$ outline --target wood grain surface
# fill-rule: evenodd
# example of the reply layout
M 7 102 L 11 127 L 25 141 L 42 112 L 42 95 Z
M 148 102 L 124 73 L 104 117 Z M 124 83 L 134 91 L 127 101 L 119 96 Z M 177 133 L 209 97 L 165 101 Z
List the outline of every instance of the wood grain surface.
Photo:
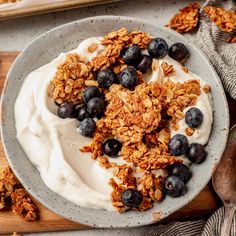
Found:
M 102 4 L 120 1 L 122 0 L 65 0 L 63 1 L 51 1 L 51 3 L 45 4 L 36 4 L 31 6 L 27 6 L 17 9 L 2 11 L 0 9 L 0 21 L 3 20 L 14 18 L 45 13 L 65 10 L 82 7 Z
M 20 233 L 27 232 L 36 232 L 64 230 L 81 229 L 88 228 L 80 224 L 69 221 L 55 214 L 47 209 L 39 203 L 35 201 L 39 209 L 40 213 L 40 220 L 32 223 L 22 221 L 19 217 L 14 215 L 9 209 L 4 211 L 0 211 L 0 234 L 9 233 L 16 231 Z M 173 214 L 167 218 L 162 221 L 164 222 L 168 222 L 176 220 L 180 221 L 187 220 L 200 219 L 204 219 L 208 217 L 215 209 L 221 205 L 221 203 L 214 192 L 210 182 L 200 193 L 193 201 L 183 208 Z M 2 91 L 3 86 L 6 75 L 11 65 L 18 53 L 19 52 L 0 52 L 0 91 Z M 231 115 L 231 124 L 236 123 L 236 102 L 232 99 L 228 98 L 230 109 Z M 1 144 L 0 147 L 0 165 L 4 165 L 7 163 L 3 149 Z

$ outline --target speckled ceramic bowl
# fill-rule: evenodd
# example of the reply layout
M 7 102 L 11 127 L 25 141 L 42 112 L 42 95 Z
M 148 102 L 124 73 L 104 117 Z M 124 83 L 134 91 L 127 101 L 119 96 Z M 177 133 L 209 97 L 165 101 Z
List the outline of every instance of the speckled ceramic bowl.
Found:
M 223 89 L 219 79 L 216 73 L 204 55 L 187 39 L 171 30 L 137 19 L 125 17 L 111 16 L 101 16 L 77 21 L 60 26 L 42 35 L 33 41 L 18 57 L 10 70 L 6 81 L 2 99 L 2 136 L 6 154 L 9 162 L 14 172 L 26 189 L 29 192 L 40 202 L 48 208 L 58 214 L 70 220 L 97 227 L 128 227 L 151 224 L 167 216 L 190 202 L 206 185 L 210 179 L 215 166 L 219 162 L 226 143 L 229 123 L 229 116 L 227 103 Z M 170 45 L 176 42 L 182 42 L 188 47 L 191 56 L 187 62 L 187 66 L 194 72 L 202 77 L 212 88 L 214 119 L 211 136 L 207 146 L 207 150 L 209 154 L 207 159 L 202 165 L 192 165 L 193 176 L 188 184 L 188 190 L 187 194 L 179 198 L 172 198 L 166 197 L 162 203 L 156 205 L 151 209 L 145 212 L 136 212 L 132 211 L 121 214 L 114 212 L 84 208 L 72 203 L 48 189 L 45 185 L 40 177 L 39 173 L 26 156 L 16 138 L 16 134 L 13 108 L 16 97 L 26 76 L 32 71 L 47 63 L 59 55 L 59 53 L 68 51 L 76 47 L 80 41 L 92 36 L 102 36 L 114 30 L 116 30 L 124 26 L 131 30 L 139 29 L 151 33 L 152 35 L 164 38 Z

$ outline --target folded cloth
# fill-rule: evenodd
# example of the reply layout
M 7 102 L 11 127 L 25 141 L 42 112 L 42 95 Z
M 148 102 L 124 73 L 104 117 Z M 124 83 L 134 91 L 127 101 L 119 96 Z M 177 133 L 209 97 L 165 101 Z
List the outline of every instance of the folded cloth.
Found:
M 226 91 L 230 94 L 232 98 L 236 99 L 236 43 L 227 43 L 226 40 L 236 33 L 228 33 L 221 30 L 212 22 L 209 19 L 205 14 L 203 10 L 201 13 L 199 29 L 198 30 L 195 39 L 195 43 L 204 53 L 208 58 L 214 67 L 222 81 L 224 87 Z M 208 1 L 209 4 L 216 2 L 221 4 L 225 9 L 229 9 L 234 10 L 236 9 L 236 5 L 235 0 L 229 0 L 227 1 Z
M 155 227 L 152 227 L 151 230 L 147 231 L 145 235 L 146 236 L 223 236 L 221 235 L 220 234 L 221 226 L 223 222 L 224 214 L 224 207 L 223 207 L 219 209 L 207 220 L 209 221 L 206 222 L 202 220 L 198 221 L 176 222 L 171 223 L 166 225 L 159 225 Z M 235 213 L 234 218 L 231 227 L 231 235 L 229 236 L 236 236 L 236 215 Z

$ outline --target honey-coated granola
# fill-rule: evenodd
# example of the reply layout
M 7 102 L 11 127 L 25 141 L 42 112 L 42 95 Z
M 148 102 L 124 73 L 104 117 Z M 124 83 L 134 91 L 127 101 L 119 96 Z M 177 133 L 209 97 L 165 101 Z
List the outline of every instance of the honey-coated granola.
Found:
M 0 4 L 13 3 L 18 2 L 16 1 L 21 1 L 19 0 L 0 0 Z
M 154 170 L 162 170 L 172 164 L 182 162 L 180 159 L 171 155 L 168 149 L 168 145 L 170 138 L 170 127 L 178 131 L 178 123 L 184 116 L 183 109 L 194 104 L 201 91 L 200 82 L 197 80 L 189 80 L 183 83 L 175 83 L 167 78 L 175 73 L 174 66 L 163 62 L 161 67 L 166 80 L 162 83 L 155 82 L 147 84 L 142 79 L 142 73 L 138 71 L 140 80 L 138 85 L 132 90 L 127 89 L 118 84 L 114 84 L 104 91 L 107 106 L 103 117 L 96 122 L 96 131 L 90 144 L 81 148 L 81 152 L 91 152 L 93 159 L 98 161 L 102 167 L 107 169 L 112 168 L 114 178 L 110 179 L 110 185 L 113 190 L 111 196 L 112 204 L 119 212 L 123 212 L 127 209 L 121 200 L 121 195 L 124 190 L 132 188 L 138 189 L 142 194 L 143 200 L 137 210 L 143 211 L 152 207 L 154 201 L 161 201 L 164 195 L 163 188 L 163 177 L 158 177 L 151 172 Z M 64 62 L 58 68 L 55 76 L 52 82 L 53 86 L 53 91 L 52 96 L 55 101 L 60 104 L 66 101 L 71 101 L 76 104 L 80 104 L 83 91 L 86 86 L 95 85 L 94 74 L 98 70 L 107 68 L 111 69 L 118 75 L 126 66 L 121 56 L 121 51 L 126 47 L 136 44 L 142 49 L 146 49 L 151 39 L 149 35 L 143 32 L 137 31 L 129 33 L 126 28 L 122 28 L 105 36 L 101 43 L 105 46 L 103 51 L 89 62 L 75 54 L 69 54 Z M 119 155 L 124 159 L 125 163 L 118 165 L 103 155 L 102 145 L 107 138 L 116 138 L 123 144 Z M 184 9 L 181 12 L 188 15 L 188 22 L 182 30 L 187 31 L 196 26 L 196 19 L 198 16 L 198 5 L 194 4 Z M 152 67 L 154 71 L 157 69 L 158 63 L 154 59 Z M 192 135 L 195 130 L 186 130 L 187 135 Z M 95 50 L 96 45 L 91 45 L 88 50 Z M 188 69 L 183 66 L 183 70 L 188 74 Z M 194 9 L 193 13 L 189 8 Z
M 208 16 L 218 27 L 224 31 L 229 32 L 234 32 L 236 29 L 236 14 L 234 11 L 230 10 L 225 10 L 224 8 L 211 6 L 207 6 L 203 8 L 205 12 Z
M 12 201 L 12 209 L 15 214 L 20 216 L 21 217 L 26 221 L 33 221 L 37 219 L 38 217 L 38 211 L 36 206 L 33 202 L 31 198 L 25 190 L 21 187 L 20 183 L 14 175 L 12 171 L 9 166 L 5 168 L 0 170 L 0 210 L 5 208 L 6 199 L 10 197 Z
M 81 151 L 88 151 L 92 152 L 93 159 L 97 158 L 101 165 L 106 168 L 114 168 L 113 173 L 122 182 L 117 184 L 114 179 L 110 181 L 113 188 L 112 198 L 114 207 L 120 212 L 125 211 L 125 207 L 121 200 L 121 194 L 124 189 L 131 188 L 141 188 L 143 192 L 147 187 L 142 185 L 151 174 L 150 170 L 163 169 L 172 164 L 182 161 L 169 153 L 168 146 L 170 138 L 169 124 L 176 126 L 179 120 L 183 118 L 183 109 L 188 106 L 194 104 L 198 95 L 200 95 L 200 86 L 199 81 L 188 81 L 184 83 L 174 83 L 169 80 L 163 84 L 153 83 L 149 84 L 143 83 L 139 85 L 132 91 L 122 88 L 121 85 L 112 85 L 106 95 L 107 106 L 104 117 L 97 122 L 97 130 L 91 144 L 81 149 Z M 108 158 L 103 156 L 102 148 L 102 144 L 108 137 L 114 137 L 121 141 L 123 145 L 120 154 L 127 164 L 119 166 L 109 162 Z M 156 178 L 153 174 L 152 179 L 157 184 L 143 195 L 144 199 L 143 203 L 139 206 L 139 210 L 145 210 L 153 206 L 153 201 L 160 201 L 163 195 L 161 177 Z M 142 181 L 136 179 L 133 174 L 137 171 L 141 171 L 143 174 Z M 169 117 L 167 120 L 161 117 Z
M 198 3 L 192 3 L 180 10 L 180 12 L 175 15 L 170 21 L 168 25 L 166 25 L 167 27 L 172 29 L 180 33 L 183 33 L 193 31 L 196 27 L 198 23 L 199 17 L 199 9 L 200 7 Z
M 227 42 L 230 43 L 236 43 L 236 35 L 233 36 L 227 39 Z

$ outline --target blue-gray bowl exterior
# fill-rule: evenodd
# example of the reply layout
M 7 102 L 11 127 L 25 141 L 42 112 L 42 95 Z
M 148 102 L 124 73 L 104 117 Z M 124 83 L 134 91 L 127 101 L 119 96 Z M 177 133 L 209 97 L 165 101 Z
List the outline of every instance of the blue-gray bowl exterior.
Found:
M 98 17 L 88 18 L 63 25 L 43 34 L 30 43 L 22 53 L 17 58 L 9 71 L 2 96 L 2 111 L 1 115 L 2 123 L 2 137 L 5 151 L 9 162 L 14 172 L 28 192 L 32 194 L 36 199 L 49 209 L 62 216 L 70 220 L 95 227 L 132 227 L 150 224 L 158 220 L 154 216 L 156 212 L 160 212 L 160 220 L 189 203 L 208 183 L 216 166 L 220 159 L 226 144 L 229 125 L 229 115 L 227 102 L 224 91 L 219 78 L 207 59 L 193 43 L 179 34 L 166 28 L 135 18 L 115 16 L 100 16 Z M 14 104 L 18 93 L 26 76 L 32 71 L 49 62 L 56 57 L 62 52 L 66 52 L 77 47 L 80 42 L 88 37 L 104 35 L 125 26 L 129 30 L 140 30 L 148 32 L 152 35 L 160 37 L 165 39 L 169 45 L 178 42 L 184 43 L 190 51 L 190 57 L 185 65 L 200 76 L 211 86 L 212 90 L 214 117 L 214 121 L 210 138 L 206 148 L 209 154 L 205 162 L 200 165 L 192 165 L 193 176 L 188 185 L 188 190 L 187 194 L 179 198 L 172 198 L 166 197 L 163 202 L 155 204 L 153 208 L 145 212 L 140 212 L 130 211 L 123 214 L 101 210 L 85 208 L 79 206 L 65 199 L 47 188 L 43 182 L 37 169 L 32 164 L 23 151 L 16 137 L 15 121 L 14 116 Z

